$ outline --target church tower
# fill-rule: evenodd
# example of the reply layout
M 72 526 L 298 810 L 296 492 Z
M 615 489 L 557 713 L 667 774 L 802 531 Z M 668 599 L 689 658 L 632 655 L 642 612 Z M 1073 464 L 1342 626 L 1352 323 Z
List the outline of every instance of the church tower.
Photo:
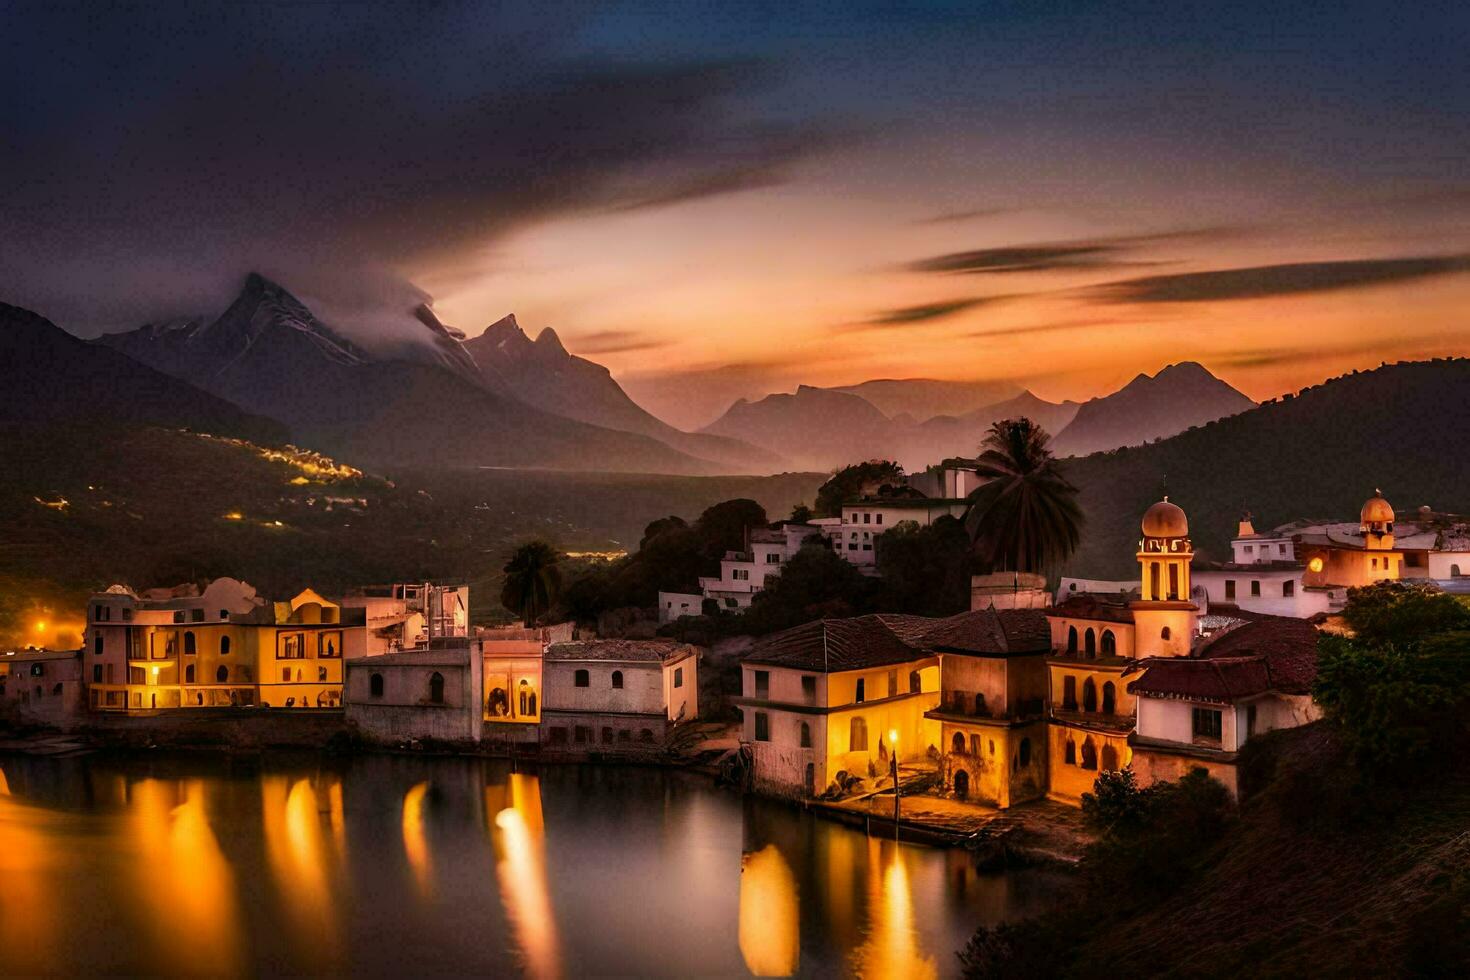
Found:
M 1363 536 L 1365 549 L 1372 551 L 1390 551 L 1394 549 L 1394 527 L 1395 513 L 1381 491 L 1376 489 L 1374 495 L 1365 502 L 1360 513 L 1360 529 Z
M 1166 498 L 1147 509 L 1142 521 L 1142 537 L 1137 555 L 1141 568 L 1140 599 L 1131 603 L 1135 626 L 1135 655 L 1140 658 L 1151 656 L 1186 656 L 1190 651 L 1197 628 L 1198 610 L 1190 599 L 1191 584 L 1190 571 L 1193 554 L 1185 512 Z

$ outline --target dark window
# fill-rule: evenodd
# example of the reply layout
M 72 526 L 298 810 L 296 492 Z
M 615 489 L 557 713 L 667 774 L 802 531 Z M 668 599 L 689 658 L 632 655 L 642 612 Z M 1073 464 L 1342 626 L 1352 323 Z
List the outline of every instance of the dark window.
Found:
M 769 720 L 769 715 L 765 712 L 756 712 L 754 716 L 754 736 L 756 741 L 770 741 Z
M 223 684 L 228 682 L 229 675 L 228 668 L 222 664 L 216 671 L 216 677 L 217 683 Z
M 1254 735 L 1256 731 L 1257 717 L 1257 705 L 1249 705 L 1247 708 L 1247 736 Z
M 1178 600 L 1180 596 L 1179 573 L 1179 566 L 1176 564 L 1171 564 L 1169 570 L 1170 593 L 1169 600 Z
M 962 733 L 956 732 L 952 739 L 952 752 L 956 754 L 965 754 L 966 745 L 965 744 L 965 738 Z
M 590 679 L 589 672 L 585 669 L 577 669 L 574 674 L 574 686 L 578 687 L 585 688 L 590 686 Z
M 674 673 L 673 686 L 677 689 L 683 687 L 683 674 L 682 667 L 676 667 Z
M 436 671 L 429 677 L 429 699 L 431 703 L 440 704 L 444 703 L 444 692 L 445 680 L 442 674 Z
M 198 608 L 190 610 L 190 620 L 193 622 L 204 622 L 204 610 L 201 608 Z
M 613 689 L 623 689 L 623 675 L 621 671 L 614 670 L 611 675 L 611 685 Z
M 1117 771 L 1119 768 L 1117 751 L 1111 744 L 1105 743 L 1101 752 L 1101 768 L 1105 771 Z
M 898 693 L 898 674 L 897 670 L 890 670 L 887 675 L 887 685 L 888 697 L 895 697 Z
M 30 676 L 40 677 L 45 675 L 44 665 L 40 663 L 33 663 L 30 668 Z
M 185 631 L 183 639 L 183 652 L 187 655 L 193 655 L 197 653 L 197 642 L 196 637 L 193 631 Z
M 812 676 L 803 676 L 801 679 L 801 685 L 804 702 L 808 704 L 816 704 L 816 678 Z
M 866 751 L 868 746 L 867 729 L 865 720 L 860 717 L 853 717 L 850 723 L 850 751 Z
M 191 684 L 195 682 L 195 664 L 191 663 L 185 666 L 185 683 Z
M 125 607 L 123 610 L 123 615 L 122 617 L 125 622 L 133 620 L 133 611 L 131 607 Z
M 1108 657 L 1116 656 L 1116 640 L 1115 635 L 1112 630 L 1103 630 L 1101 637 L 1101 655 Z
M 1250 593 L 1252 597 L 1258 597 L 1261 595 L 1260 580 L 1252 580 L 1250 584 Z
M 1097 689 L 1093 679 L 1090 677 L 1084 681 L 1082 696 L 1082 707 L 1085 712 L 1095 712 L 1097 709 Z
M 589 726 L 577 725 L 574 728 L 574 742 L 580 744 L 584 744 L 592 740 L 591 728 Z
M 1067 650 L 1068 654 L 1076 654 L 1078 649 L 1078 633 L 1075 626 L 1068 627 Z
M 1234 580 L 1225 580 L 1224 586 L 1225 588 L 1225 598 L 1228 600 L 1234 600 L 1236 597 L 1236 584 Z
M 228 620 L 230 617 L 230 613 L 228 609 L 219 609 L 219 619 L 223 621 L 224 620 Z
M 173 622 L 177 624 L 185 622 L 184 613 L 181 609 L 173 613 Z
M 1222 736 L 1222 712 L 1214 709 L 1200 708 L 1194 708 L 1192 712 L 1192 725 L 1194 737 L 1218 741 Z
M 855 702 L 861 703 L 865 701 L 865 679 L 859 678 L 856 683 Z
M 921 675 L 919 671 L 915 670 L 909 673 L 909 693 L 916 694 L 922 692 L 921 679 Z
M 1065 744 L 1064 751 L 1064 760 L 1067 765 L 1076 765 L 1076 745 L 1072 739 L 1069 737 Z
M 1102 712 L 1110 715 L 1115 713 L 1116 705 L 1116 691 L 1114 683 L 1110 681 L 1103 684 L 1102 695 Z
M 609 726 L 602 727 L 601 738 L 603 744 L 612 744 L 614 740 L 614 730 Z
M 1282 593 L 1283 597 L 1294 597 L 1294 581 L 1290 580 L 1287 580 L 1282 582 Z
M 769 699 L 769 671 L 757 670 L 754 673 L 754 689 L 756 698 Z
M 92 675 L 92 683 L 101 683 L 103 678 L 103 667 L 100 663 L 93 666 Z
M 1098 766 L 1097 751 L 1092 739 L 1089 736 L 1083 743 L 1081 749 L 1081 768 L 1088 770 L 1097 770 Z
M 639 741 L 645 743 L 652 743 L 654 740 L 654 735 L 651 729 L 640 729 L 639 736 Z
M 373 673 L 369 679 L 370 696 L 374 698 L 381 698 L 384 694 L 384 679 L 382 675 L 378 673 Z
M 618 742 L 626 742 L 630 743 L 632 740 L 632 734 L 630 730 L 624 729 L 618 730 Z
M 104 651 L 104 644 L 102 635 L 100 633 L 94 637 L 94 655 L 101 656 Z
M 548 734 L 548 740 L 549 744 L 554 744 L 563 745 L 567 743 L 567 729 L 564 727 L 554 727 L 549 729 Z
M 1090 627 L 1086 631 L 1084 638 L 1084 648 L 1085 656 L 1089 658 L 1095 658 L 1096 654 L 1096 634 L 1094 629 Z
M 223 636 L 220 641 L 220 655 L 229 655 L 231 651 L 231 640 L 229 636 Z
M 807 748 L 811 748 L 811 738 L 810 725 L 806 722 L 802 722 L 800 726 L 800 747 Z
M 1031 755 L 1031 744 L 1029 738 L 1022 738 L 1019 748 L 1018 754 L 1019 766 L 1026 767 L 1030 765 Z
M 1063 709 L 1075 710 L 1077 706 L 1076 681 L 1075 676 L 1064 676 L 1063 705 Z
M 327 668 L 323 665 L 318 666 L 318 682 L 326 682 L 328 673 Z
M 1165 625 L 1161 630 L 1160 637 L 1164 640 L 1169 640 L 1171 637 L 1171 628 Z

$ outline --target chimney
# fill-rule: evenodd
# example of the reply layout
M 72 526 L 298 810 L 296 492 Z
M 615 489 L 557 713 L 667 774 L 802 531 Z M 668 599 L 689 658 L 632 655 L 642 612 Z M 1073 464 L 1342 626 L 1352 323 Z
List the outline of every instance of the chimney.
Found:
M 1256 533 L 1252 522 L 1252 515 L 1247 511 L 1239 522 L 1238 527 L 1237 537 L 1245 537 L 1254 535 Z

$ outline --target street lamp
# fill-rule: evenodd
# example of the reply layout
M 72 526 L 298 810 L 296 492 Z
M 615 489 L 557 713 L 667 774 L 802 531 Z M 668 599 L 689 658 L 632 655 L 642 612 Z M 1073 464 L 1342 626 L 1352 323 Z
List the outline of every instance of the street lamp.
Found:
M 894 816 L 895 844 L 899 839 L 899 825 L 900 811 L 897 745 L 898 733 L 896 729 L 891 729 L 888 735 L 890 746 L 890 755 L 894 794 Z

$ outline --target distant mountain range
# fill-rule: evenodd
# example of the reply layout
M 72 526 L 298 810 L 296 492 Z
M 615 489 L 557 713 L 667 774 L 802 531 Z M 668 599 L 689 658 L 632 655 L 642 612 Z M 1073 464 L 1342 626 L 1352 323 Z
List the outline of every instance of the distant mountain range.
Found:
M 865 459 L 889 457 L 913 471 L 948 458 L 974 456 L 988 427 L 998 419 L 1026 416 L 1054 435 L 1053 450 L 1064 456 L 1142 444 L 1252 407 L 1254 402 L 1195 363 L 1187 362 L 1167 367 L 1152 377 L 1143 374 L 1115 393 L 1083 403 L 1045 401 L 1028 391 L 957 415 L 939 415 L 917 422 L 907 413 L 890 416 L 856 392 L 864 388 L 825 389 L 802 386 L 793 394 L 771 395 L 754 402 L 739 400 L 719 419 L 703 430 L 766 448 L 804 466 L 826 469 Z M 918 404 L 941 393 L 967 390 L 935 388 L 943 382 L 874 382 L 888 404 Z M 907 395 L 902 385 L 920 385 Z
M 878 379 L 851 385 L 834 387 L 829 390 L 860 396 L 890 418 L 906 416 L 915 422 L 941 416 L 962 416 L 1021 394 L 1023 389 L 1011 381 L 954 381 L 918 378 L 914 379 Z
M 440 467 L 501 466 L 699 474 L 781 469 L 779 460 L 767 453 L 726 440 L 695 436 L 663 426 L 631 403 L 600 366 L 569 356 L 552 332 L 543 344 L 530 342 L 510 317 L 470 343 L 423 306 L 414 315 L 425 328 L 424 343 L 410 346 L 408 357 L 373 356 L 346 331 L 327 325 L 285 288 L 253 273 L 235 301 L 220 317 L 197 316 L 103 336 L 96 343 L 288 426 L 296 441 L 373 467 L 422 466 Z M 608 406 L 609 418 L 595 425 L 587 421 Z

